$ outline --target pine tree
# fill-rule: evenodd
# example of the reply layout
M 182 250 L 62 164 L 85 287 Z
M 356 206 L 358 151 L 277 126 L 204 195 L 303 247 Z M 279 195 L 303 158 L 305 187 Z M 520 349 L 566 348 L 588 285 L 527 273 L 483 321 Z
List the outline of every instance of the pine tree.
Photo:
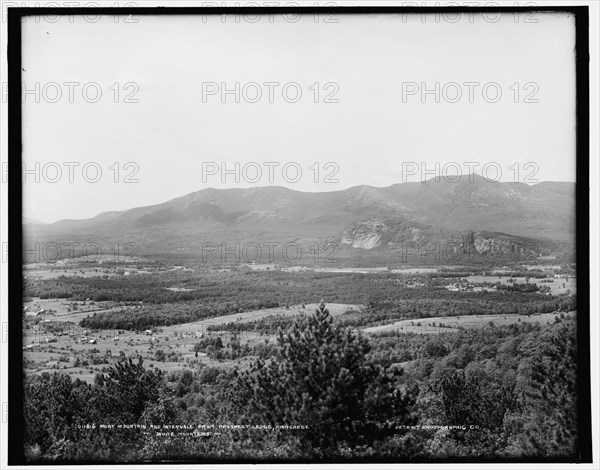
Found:
M 370 349 L 368 340 L 361 333 L 334 325 L 326 305 L 322 302 L 314 315 L 296 322 L 287 335 L 279 330 L 277 354 L 269 361 L 256 360 L 248 371 L 240 375 L 234 388 L 233 400 L 240 407 L 242 422 L 252 425 L 269 424 L 274 427 L 284 425 L 301 425 L 309 428 L 297 435 L 301 453 L 320 456 L 339 454 L 342 449 L 368 448 L 399 432 L 394 429 L 397 425 L 413 424 L 414 420 L 410 410 L 414 401 L 410 394 L 400 388 L 397 381 L 401 372 L 384 369 L 369 362 L 367 355 Z M 289 440 L 290 434 L 282 435 L 282 440 Z

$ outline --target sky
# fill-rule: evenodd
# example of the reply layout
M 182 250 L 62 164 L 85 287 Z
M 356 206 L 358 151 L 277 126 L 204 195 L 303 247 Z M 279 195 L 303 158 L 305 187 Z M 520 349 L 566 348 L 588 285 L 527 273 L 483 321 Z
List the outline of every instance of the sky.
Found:
M 575 181 L 575 31 L 573 18 L 563 13 L 537 13 L 534 19 L 505 14 L 500 18 L 473 15 L 460 17 L 384 15 L 380 14 L 288 17 L 174 16 L 26 18 L 23 25 L 23 158 L 26 181 L 23 186 L 24 217 L 46 222 L 92 217 L 103 212 L 157 204 L 201 189 L 279 185 L 302 191 L 332 191 L 359 185 L 383 186 L 432 178 L 436 172 L 444 177 L 474 172 L 504 182 Z

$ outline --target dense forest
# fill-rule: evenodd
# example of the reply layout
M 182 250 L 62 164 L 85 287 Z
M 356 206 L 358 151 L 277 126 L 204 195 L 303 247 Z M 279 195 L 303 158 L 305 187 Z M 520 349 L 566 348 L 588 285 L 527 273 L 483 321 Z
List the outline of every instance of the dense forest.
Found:
M 392 299 L 462 298 L 466 293 L 449 291 L 440 286 L 457 279 L 451 274 L 432 273 L 416 275 L 389 273 L 366 274 L 358 273 L 333 273 L 234 270 L 226 272 L 178 272 L 112 277 L 61 276 L 49 279 L 29 278 L 24 281 L 24 298 L 38 297 L 44 299 L 68 299 L 72 301 L 107 301 L 127 303 L 164 304 L 201 301 L 208 303 L 233 299 L 264 301 L 276 300 L 281 304 L 298 304 L 313 298 L 326 298 L 331 302 L 364 303 L 369 299 L 387 300 Z M 487 300 L 502 301 L 507 299 L 506 292 L 488 292 Z M 507 300 L 521 302 L 536 301 L 537 297 L 514 297 Z M 407 281 L 422 283 L 422 288 L 402 288 Z M 535 284 L 531 284 L 524 293 L 535 292 Z M 461 272 L 461 277 L 470 274 Z
M 25 383 L 24 416 L 26 455 L 30 462 L 93 461 L 155 461 L 169 459 L 205 461 L 282 459 L 315 461 L 352 459 L 406 461 L 464 458 L 471 459 L 576 458 L 578 452 L 576 386 L 577 355 L 574 319 L 558 315 L 553 325 L 519 324 L 431 335 L 388 333 L 369 337 L 333 321 L 324 304 L 312 315 L 304 315 L 280 329 L 277 340 L 262 357 L 257 354 L 249 367 L 224 369 L 199 365 L 167 374 L 145 366 L 141 360 L 122 357 L 90 384 L 57 372 L 28 376 Z M 196 351 L 232 351 L 239 347 L 233 343 L 221 344 L 209 339 L 197 343 Z
M 82 327 L 97 329 L 114 328 L 136 330 L 157 326 L 165 326 L 258 309 L 298 305 L 325 297 L 331 302 L 369 306 L 367 312 L 352 320 L 356 326 L 364 326 L 387 320 L 442 316 L 481 314 L 531 314 L 573 310 L 575 301 L 573 296 L 556 296 L 539 294 L 536 284 L 501 286 L 494 292 L 452 292 L 440 286 L 452 279 L 439 277 L 440 273 L 413 275 L 386 273 L 373 274 L 296 272 L 260 272 L 241 270 L 215 273 L 195 273 L 179 272 L 111 278 L 63 276 L 53 279 L 27 279 L 24 288 L 24 298 L 63 298 L 76 301 L 110 302 L 119 309 L 108 312 L 96 311 L 80 323 Z M 418 283 L 418 287 L 406 287 L 407 280 Z
M 345 303 L 365 303 L 366 307 L 359 311 L 349 312 L 342 320 L 346 326 L 372 326 L 390 321 L 443 316 L 496 315 L 518 314 L 527 315 L 560 311 L 573 311 L 576 306 L 576 297 L 557 297 L 509 291 L 499 293 L 491 292 L 466 293 L 443 290 L 417 289 L 396 289 L 388 294 L 397 300 L 373 300 L 373 293 L 365 293 L 362 297 L 355 292 L 335 300 Z M 123 309 L 106 312 L 96 312 L 81 321 L 80 325 L 85 328 L 142 330 L 150 327 L 171 325 L 195 321 L 225 315 L 292 304 L 302 301 L 291 293 L 281 292 L 281 300 L 267 300 L 249 290 L 244 296 L 238 296 L 235 301 L 228 296 L 221 302 L 196 301 L 173 304 L 152 304 L 133 309 Z M 252 322 L 246 325 L 229 326 L 224 329 L 254 329 L 257 325 Z
M 253 310 L 277 307 L 281 305 L 277 301 L 267 300 L 245 300 L 230 301 L 222 303 L 214 302 L 209 304 L 205 302 L 195 302 L 172 304 L 147 305 L 138 309 L 124 309 L 107 312 L 96 312 L 80 321 L 80 327 L 95 329 L 114 329 L 143 330 L 150 327 L 171 325 L 191 322 L 208 318 Z

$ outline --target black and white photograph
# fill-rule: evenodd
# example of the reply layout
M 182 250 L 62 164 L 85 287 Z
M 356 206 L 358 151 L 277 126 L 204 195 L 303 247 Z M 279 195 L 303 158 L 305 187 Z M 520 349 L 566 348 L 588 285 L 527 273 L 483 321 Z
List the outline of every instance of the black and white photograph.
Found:
M 174 468 L 187 465 L 312 464 L 433 464 L 463 469 L 465 464 L 539 465 L 530 468 L 597 468 L 598 363 L 597 242 L 598 102 L 597 7 L 584 2 L 541 3 L 327 2 L 294 3 L 132 2 L 2 3 L 2 352 L 2 462 L 8 466 L 133 465 L 137 468 Z

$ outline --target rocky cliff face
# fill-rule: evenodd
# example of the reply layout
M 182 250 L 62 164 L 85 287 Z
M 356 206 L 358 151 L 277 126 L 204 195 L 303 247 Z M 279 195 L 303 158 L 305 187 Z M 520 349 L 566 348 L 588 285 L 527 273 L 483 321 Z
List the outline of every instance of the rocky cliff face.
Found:
M 533 258 L 550 254 L 561 248 L 555 243 L 547 242 L 495 232 L 454 231 L 424 224 L 406 219 L 381 219 L 377 218 L 351 224 L 343 233 L 341 237 L 341 243 L 359 249 L 368 250 L 387 247 L 418 247 L 422 249 L 444 251 L 448 255 L 458 256 L 472 254 L 484 256 L 495 256 L 515 254 L 523 258 Z
M 354 225 L 343 233 L 341 242 L 344 244 L 350 244 L 353 248 L 372 249 L 382 245 L 382 240 L 387 236 L 388 227 L 385 222 L 376 219 L 362 222 Z

